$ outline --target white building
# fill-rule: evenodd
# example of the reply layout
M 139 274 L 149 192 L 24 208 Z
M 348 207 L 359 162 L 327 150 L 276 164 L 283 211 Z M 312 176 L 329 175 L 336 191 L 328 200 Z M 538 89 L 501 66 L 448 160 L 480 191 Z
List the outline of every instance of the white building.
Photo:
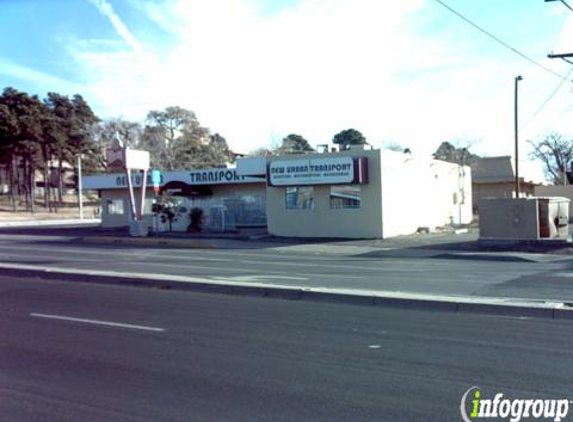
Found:
M 239 159 L 237 169 L 215 169 L 164 173 L 161 190 L 177 195 L 178 213 L 173 230 L 185 230 L 189 224 L 188 213 L 193 206 L 202 208 L 206 216 L 204 227 L 216 231 L 266 225 L 270 234 L 293 237 L 368 238 L 381 238 L 413 233 L 421 227 L 433 228 L 450 224 L 466 224 L 472 221 L 471 171 L 469 167 L 385 150 L 352 149 L 348 151 L 332 153 L 274 156 Z M 102 225 L 106 227 L 127 226 L 129 219 L 129 201 L 124 175 L 102 175 L 83 178 L 84 189 L 98 189 L 102 199 Z M 146 218 L 152 226 L 151 204 L 153 195 L 150 187 L 146 209 Z M 135 186 L 141 186 L 141 180 L 134 179 Z

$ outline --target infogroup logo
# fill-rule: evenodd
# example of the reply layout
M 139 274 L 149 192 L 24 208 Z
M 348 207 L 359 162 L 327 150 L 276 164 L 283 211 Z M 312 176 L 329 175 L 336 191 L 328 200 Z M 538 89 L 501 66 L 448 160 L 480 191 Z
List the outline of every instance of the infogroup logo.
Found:
M 567 415 L 572 401 L 568 399 L 512 399 L 504 398 L 504 393 L 495 393 L 492 399 L 483 398 L 481 389 L 474 385 L 463 394 L 460 405 L 460 412 L 464 422 L 473 422 L 485 419 L 509 420 L 511 422 L 519 422 L 523 419 L 532 420 L 551 420 L 555 422 L 561 422 Z

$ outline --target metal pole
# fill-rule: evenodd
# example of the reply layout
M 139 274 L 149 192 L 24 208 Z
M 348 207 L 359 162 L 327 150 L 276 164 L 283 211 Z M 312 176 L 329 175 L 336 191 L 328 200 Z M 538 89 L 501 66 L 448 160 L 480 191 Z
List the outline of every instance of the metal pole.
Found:
M 141 172 L 142 181 L 141 182 L 141 195 L 140 199 L 141 199 L 140 203 L 138 219 L 143 222 L 143 218 L 145 209 L 145 203 L 147 184 L 147 169 L 142 169 Z
M 522 80 L 522 76 L 518 75 L 515 79 L 515 87 L 514 110 L 514 118 L 515 140 L 515 197 L 519 198 L 520 191 L 519 176 L 519 166 L 518 161 L 519 157 L 518 152 L 519 154 L 518 145 L 518 82 Z
M 130 206 L 132 221 L 137 221 L 137 213 L 135 200 L 133 183 L 131 177 L 131 169 L 129 168 L 125 168 L 125 172 L 127 180 L 128 190 L 129 190 Z
M 77 195 L 78 193 L 79 214 L 80 220 L 84 220 L 83 198 L 82 191 L 83 193 L 82 178 L 82 157 L 80 153 L 77 158 L 78 178 L 77 188 L 78 190 Z

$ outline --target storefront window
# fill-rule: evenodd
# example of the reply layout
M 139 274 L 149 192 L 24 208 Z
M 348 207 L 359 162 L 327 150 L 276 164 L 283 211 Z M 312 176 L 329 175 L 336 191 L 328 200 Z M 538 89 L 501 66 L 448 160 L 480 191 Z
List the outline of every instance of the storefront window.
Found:
M 153 214 L 153 205 L 156 199 L 147 197 L 145 199 L 144 214 L 150 215 Z
M 361 207 L 362 197 L 362 189 L 361 185 L 342 185 L 338 186 L 331 186 L 330 191 L 330 207 L 333 209 L 347 209 L 352 208 L 356 209 Z
M 122 215 L 125 213 L 124 204 L 124 200 L 122 199 L 108 199 L 106 202 L 106 206 L 107 214 L 110 215 Z
M 314 187 L 286 187 L 286 209 L 294 210 L 297 209 L 312 209 L 314 206 Z

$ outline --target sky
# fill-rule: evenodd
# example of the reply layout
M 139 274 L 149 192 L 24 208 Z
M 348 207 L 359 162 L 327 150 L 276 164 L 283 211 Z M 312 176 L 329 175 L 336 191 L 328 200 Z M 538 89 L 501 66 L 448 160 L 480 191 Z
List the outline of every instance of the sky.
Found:
M 515 77 L 521 74 L 518 90 L 520 145 L 524 155 L 529 151 L 528 140 L 538 141 L 553 131 L 573 136 L 573 65 L 559 59 L 547 59 L 548 53 L 573 53 L 573 12 L 559 1 L 527 0 L 402 0 L 390 2 L 377 0 L 0 0 L 0 88 L 9 87 L 44 97 L 48 91 L 67 95 L 82 94 L 101 119 L 120 117 L 143 123 L 148 112 L 175 105 L 194 111 L 202 125 L 225 137 L 233 150 L 241 153 L 275 145 L 290 132 L 302 135 L 313 145 L 328 143 L 338 131 L 353 127 L 363 133 L 371 145 L 379 148 L 394 142 L 419 154 L 432 154 L 443 140 L 470 147 L 471 152 L 489 156 L 513 154 Z M 499 43 L 444 7 L 444 3 L 499 39 Z

